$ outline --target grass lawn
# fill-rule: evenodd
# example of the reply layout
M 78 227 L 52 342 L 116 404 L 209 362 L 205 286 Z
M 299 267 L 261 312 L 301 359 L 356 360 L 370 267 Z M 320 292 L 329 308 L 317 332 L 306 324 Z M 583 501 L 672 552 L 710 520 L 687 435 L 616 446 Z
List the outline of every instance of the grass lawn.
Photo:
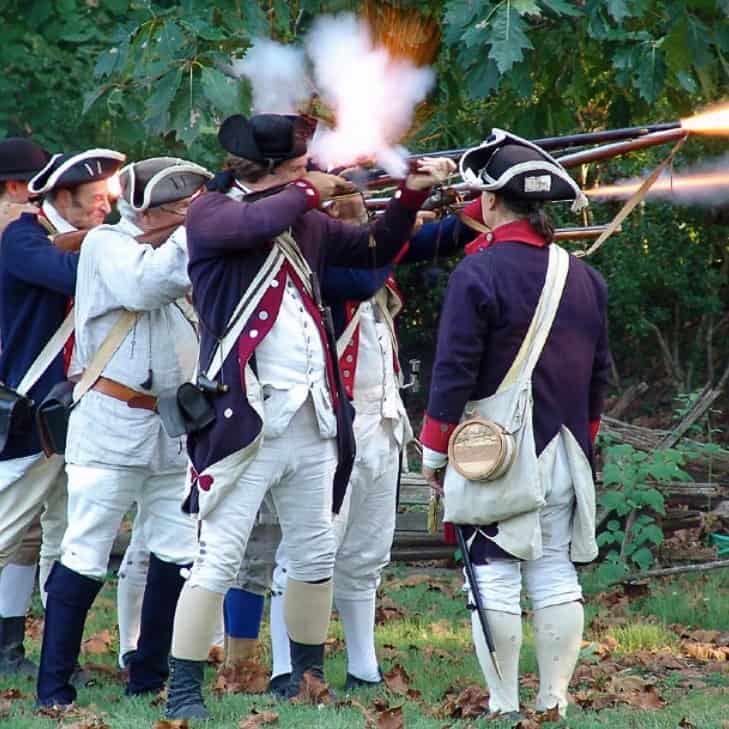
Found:
M 582 575 L 588 592 L 586 646 L 571 689 L 578 703 L 570 707 L 567 721 L 541 725 L 577 729 L 729 729 L 729 580 L 726 571 L 656 582 L 638 594 L 626 598 L 619 589 L 606 594 L 591 591 L 591 574 Z M 383 670 L 391 672 L 391 690 L 362 690 L 344 697 L 345 661 L 340 624 L 333 619 L 326 676 L 337 693 L 340 705 L 319 708 L 278 703 L 265 695 L 214 695 L 215 668 L 208 669 L 208 704 L 215 720 L 201 726 L 238 728 L 253 710 L 275 712 L 279 717 L 270 727 L 338 729 L 370 727 L 374 729 L 433 729 L 477 727 L 512 728 L 516 723 L 459 717 L 483 704 L 485 694 L 472 692 L 470 700 L 458 695 L 468 686 L 483 688 L 481 674 L 472 649 L 468 616 L 460 589 L 461 580 L 456 570 L 390 567 L 382 586 L 377 637 Z M 87 625 L 86 638 L 95 637 L 83 659 L 99 677 L 96 685 L 79 691 L 79 711 L 64 718 L 39 715 L 33 705 L 34 683 L 0 682 L 0 727 L 11 729 L 49 729 L 62 726 L 75 729 L 132 729 L 153 727 L 161 715 L 161 705 L 148 698 L 124 699 L 123 683 L 116 669 L 116 629 L 115 584 L 111 578 L 97 599 Z M 536 663 L 527 613 L 522 665 L 523 679 L 522 702 L 528 708 L 536 690 Z M 268 666 L 267 637 L 264 633 L 260 660 Z M 32 660 L 38 659 L 39 641 L 28 641 Z M 533 729 L 537 724 L 523 721 L 524 729 Z M 39 606 L 34 604 L 34 615 L 41 616 Z M 259 722 L 246 724 L 245 729 L 263 724 Z

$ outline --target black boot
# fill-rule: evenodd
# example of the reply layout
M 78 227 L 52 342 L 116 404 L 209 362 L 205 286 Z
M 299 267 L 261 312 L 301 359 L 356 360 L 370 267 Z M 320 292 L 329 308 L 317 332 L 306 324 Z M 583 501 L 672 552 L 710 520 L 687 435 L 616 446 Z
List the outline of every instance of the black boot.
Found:
M 165 715 L 166 719 L 210 719 L 210 715 L 205 706 L 202 695 L 202 685 L 206 660 L 196 661 L 176 658 L 171 655 L 169 660 L 170 670 L 170 678 Z
M 43 639 L 37 685 L 38 704 L 42 706 L 66 705 L 75 701 L 76 691 L 70 681 L 77 663 L 87 613 L 102 586 L 101 582 L 82 575 L 56 561 L 46 582 L 47 598 Z
M 325 648 L 324 643 L 313 645 L 298 643 L 290 639 L 290 646 L 292 671 L 289 686 L 289 697 L 292 698 L 299 693 L 301 682 L 306 672 L 314 678 L 324 681 L 324 660 Z
M 281 699 L 287 699 L 289 696 L 289 687 L 291 679 L 291 673 L 284 673 L 271 678 L 268 687 L 267 691 L 275 697 Z
M 126 695 L 134 695 L 161 691 L 169 675 L 169 657 L 176 605 L 185 580 L 180 575 L 181 568 L 190 566 L 165 562 L 151 554 L 141 614 L 141 629 L 136 651 L 129 657 L 129 680 L 126 689 Z
M 25 616 L 0 618 L 0 676 L 34 677 L 37 672 L 37 666 L 25 658 L 24 640 Z
M 345 688 L 346 691 L 362 688 L 372 688 L 381 687 L 384 683 L 382 676 L 382 671 L 378 669 L 381 677 L 378 681 L 372 681 L 363 679 L 353 675 L 354 674 L 347 673 L 346 677 Z

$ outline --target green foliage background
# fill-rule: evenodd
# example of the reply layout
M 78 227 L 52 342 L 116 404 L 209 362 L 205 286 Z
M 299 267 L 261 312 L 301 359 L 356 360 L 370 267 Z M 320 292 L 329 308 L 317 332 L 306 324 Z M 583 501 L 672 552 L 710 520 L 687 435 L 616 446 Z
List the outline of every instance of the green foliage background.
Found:
M 443 37 L 436 65 L 439 80 L 410 144 L 413 149 L 442 149 L 480 141 L 494 125 L 531 137 L 676 119 L 725 96 L 729 77 L 729 0 L 429 0 L 392 2 L 437 18 Z M 134 158 L 162 152 L 184 155 L 214 167 L 221 161 L 214 134 L 219 120 L 233 111 L 248 110 L 249 87 L 226 74 L 226 63 L 259 35 L 295 43 L 319 13 L 359 9 L 360 2 L 295 0 L 0 0 L 0 61 L 0 134 L 27 132 L 54 151 L 92 146 L 114 146 Z M 729 206 L 688 208 L 650 202 L 634 212 L 621 233 L 591 260 L 610 282 L 612 340 L 619 380 L 666 378 L 674 391 L 699 387 L 728 357 L 726 321 L 729 274 Z M 410 302 L 403 321 L 404 353 L 428 359 L 433 346 L 435 318 L 449 262 L 438 261 L 402 273 L 402 282 Z M 661 158 L 655 150 L 582 171 L 584 183 L 642 174 Z M 680 155 L 679 166 L 727 152 L 727 143 L 692 140 Z M 617 205 L 593 205 L 592 222 L 607 222 Z M 713 329 L 715 342 L 709 352 L 707 342 Z M 666 345 L 661 353 L 658 331 Z

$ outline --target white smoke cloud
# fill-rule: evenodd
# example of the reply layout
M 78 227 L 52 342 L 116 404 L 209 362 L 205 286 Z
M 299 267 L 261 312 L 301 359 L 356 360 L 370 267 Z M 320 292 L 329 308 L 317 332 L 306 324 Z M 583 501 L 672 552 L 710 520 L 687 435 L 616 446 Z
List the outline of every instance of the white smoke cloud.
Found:
M 254 112 L 292 113 L 297 111 L 315 89 L 324 103 L 334 111 L 337 121 L 335 128 L 329 129 L 320 124 L 310 146 L 310 155 L 325 169 L 354 162 L 359 157 L 372 157 L 390 174 L 403 177 L 407 170 L 406 151 L 395 145 L 411 125 L 415 108 L 427 95 L 434 82 L 434 74 L 430 68 L 419 68 L 407 60 L 392 58 L 384 47 L 375 47 L 368 26 L 351 14 L 319 17 L 305 38 L 303 50 L 269 41 L 256 41 L 243 59 L 233 63 L 235 72 L 250 79 L 253 89 Z M 311 68 L 314 90 L 307 76 L 304 52 Z
M 297 108 L 309 98 L 311 91 L 311 85 L 306 75 L 306 61 L 303 49 L 285 45 L 266 39 L 256 39 L 243 58 L 233 60 L 231 67 L 235 75 L 248 78 L 252 87 L 252 108 L 254 113 L 277 113 L 282 114 L 295 112 Z

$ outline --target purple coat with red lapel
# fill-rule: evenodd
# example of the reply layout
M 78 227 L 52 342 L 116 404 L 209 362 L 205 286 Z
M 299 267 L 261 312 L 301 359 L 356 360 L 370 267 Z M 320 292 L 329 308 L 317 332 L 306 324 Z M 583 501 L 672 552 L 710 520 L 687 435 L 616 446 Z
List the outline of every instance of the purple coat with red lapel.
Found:
M 273 238 L 290 229 L 311 269 L 321 278 L 326 266 L 366 267 L 372 265 L 371 233 L 377 244 L 375 265 L 383 265 L 393 259 L 410 235 L 417 211 L 429 192 L 413 192 L 405 188 L 393 199 L 384 215 L 374 225 L 358 227 L 344 224 L 315 209 L 320 201 L 313 187 L 297 182 L 272 195 L 250 202 L 239 202 L 219 193 L 209 191 L 191 205 L 186 224 L 194 304 L 201 320 L 200 371 L 205 370 L 234 309 L 270 252 Z M 208 471 L 223 460 L 251 446 L 262 430 L 261 418 L 250 402 L 244 372 L 246 365 L 254 365 L 255 347 L 263 340 L 275 321 L 281 302 L 282 286 L 271 286 L 241 332 L 238 348 L 233 349 L 224 362 L 219 380 L 230 387 L 227 392 L 213 398 L 217 418 L 212 427 L 188 437 L 188 451 L 192 465 L 192 488 L 186 508 L 195 511 L 198 486 L 204 493 L 215 489 L 215 476 Z M 329 355 L 330 370 L 336 364 Z

